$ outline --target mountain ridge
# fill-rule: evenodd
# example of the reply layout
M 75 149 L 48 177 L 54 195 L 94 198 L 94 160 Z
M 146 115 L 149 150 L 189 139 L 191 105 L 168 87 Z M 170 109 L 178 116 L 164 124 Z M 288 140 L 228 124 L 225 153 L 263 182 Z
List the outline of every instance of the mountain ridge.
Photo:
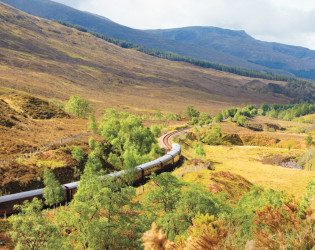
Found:
M 259 65 L 272 68 L 286 71 L 300 77 L 306 77 L 305 72 L 309 72 L 311 74 L 306 78 L 315 79 L 313 72 L 315 68 L 315 51 L 299 46 L 288 45 L 272 42 L 267 42 L 256 40 L 244 31 L 237 31 L 210 26 L 206 27 L 202 26 L 193 26 L 188 27 L 169 29 L 145 30 L 149 33 L 162 36 L 167 38 L 186 43 L 193 44 L 226 53 Z
M 263 93 L 257 92 L 249 83 L 254 80 L 258 81 L 262 88 L 272 82 L 276 85 L 286 86 L 287 82 L 281 82 L 240 76 L 211 69 L 206 69 L 182 62 L 176 62 L 150 56 L 134 50 L 122 48 L 95 37 L 88 33 L 64 26 L 57 23 L 29 15 L 17 10 L 6 4 L 0 3 L 0 36 L 4 39 L 0 39 L 0 93 L 24 92 L 48 99 L 55 98 L 65 102 L 71 94 L 80 94 L 91 102 L 96 109 L 97 114 L 103 113 L 104 107 L 118 107 L 118 109 L 146 112 L 151 112 L 157 108 L 170 112 L 180 112 L 189 104 L 194 105 L 204 111 L 209 110 L 213 114 L 224 108 L 245 103 L 261 104 L 262 102 L 279 103 L 288 103 L 294 99 L 281 94 Z
M 79 25 L 93 31 L 134 43 L 140 44 L 150 48 L 173 52 L 183 56 L 187 56 L 216 63 L 247 68 L 262 71 L 267 71 L 272 73 L 283 74 L 293 76 L 293 74 L 277 69 L 268 69 L 267 67 L 250 62 L 222 52 L 192 44 L 187 44 L 162 37 L 150 34 L 146 31 L 134 29 L 129 27 L 118 24 L 106 18 L 93 14 L 89 14 L 88 12 L 80 11 L 62 4 L 47 0 L 2 0 L 2 2 L 6 3 L 18 9 L 30 14 L 51 20 L 55 19 L 68 22 L 74 25 Z

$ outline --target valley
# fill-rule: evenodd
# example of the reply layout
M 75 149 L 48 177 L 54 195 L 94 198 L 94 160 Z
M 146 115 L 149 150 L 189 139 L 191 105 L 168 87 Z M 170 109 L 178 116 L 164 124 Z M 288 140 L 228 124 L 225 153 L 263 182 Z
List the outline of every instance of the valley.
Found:
M 195 65 L 183 61 L 169 60 L 143 53 L 131 46 L 115 45 L 88 32 L 81 27 L 72 27 L 22 12 L 4 3 L 11 0 L 0 2 L 0 216 L 0 249 L 257 249 L 312 249 L 315 245 L 315 147 L 315 123 L 314 84 L 300 79 L 281 81 L 244 76 Z M 152 44 L 158 44 L 164 49 L 171 45 L 180 51 L 191 50 L 192 55 L 205 51 L 200 46 L 206 44 L 211 53 L 214 48 L 205 41 L 209 34 L 193 35 L 199 28 L 173 30 L 143 31 L 133 30 L 96 15 L 85 13 L 87 23 L 102 19 L 103 28 L 115 27 L 111 31 Z M 31 4 L 26 8 L 34 13 L 43 5 L 42 16 L 51 19 L 59 19 L 67 13 L 75 16 L 82 12 L 45 0 L 32 0 L 37 6 Z M 235 59 L 237 55 L 229 56 L 230 41 L 226 36 L 220 56 L 227 61 Z M 261 53 L 266 52 L 266 60 L 273 60 L 272 52 L 262 49 L 265 44 L 260 44 Z M 234 37 L 250 39 L 245 33 L 236 32 Z M 249 51 L 243 65 L 253 68 L 245 62 L 253 56 Z M 255 47 L 255 40 L 240 49 Z M 300 63 L 289 56 L 292 60 L 290 68 Z M 35 195 L 23 196 L 25 191 L 32 191 Z M 18 0 L 15 4 L 22 6 L 26 1 Z M 167 37 L 157 39 L 158 32 Z M 12 214 L 14 204 L 18 213 Z M 59 16 L 53 14 L 60 8 Z M 219 52 L 213 52 L 215 58 Z

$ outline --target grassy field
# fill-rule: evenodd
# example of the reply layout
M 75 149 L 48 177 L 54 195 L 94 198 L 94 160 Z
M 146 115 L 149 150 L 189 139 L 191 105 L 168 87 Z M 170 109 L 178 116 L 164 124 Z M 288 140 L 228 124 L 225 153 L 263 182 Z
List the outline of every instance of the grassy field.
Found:
M 244 127 L 240 127 L 233 123 L 224 122 L 215 126 L 221 126 L 223 135 L 232 134 L 237 135 L 241 138 L 261 138 L 257 141 L 257 145 L 254 144 L 255 140 L 252 140 L 252 145 L 239 146 L 233 145 L 222 145 L 216 146 L 204 145 L 204 149 L 206 153 L 205 159 L 211 163 L 211 167 L 216 170 L 201 169 L 197 171 L 185 172 L 183 177 L 185 181 L 200 182 L 209 187 L 213 173 L 217 172 L 224 171 L 239 175 L 256 185 L 277 190 L 281 190 L 300 198 L 304 192 L 309 181 L 315 178 L 315 171 L 311 171 L 286 168 L 277 165 L 284 159 L 297 159 L 304 153 L 307 148 L 305 142 L 306 133 L 299 134 L 290 132 L 301 126 L 311 127 L 313 124 L 309 124 L 294 122 L 286 122 L 266 117 L 256 117 L 253 121 L 260 122 L 277 124 L 286 129 L 282 131 L 268 132 L 256 132 Z M 193 151 L 192 146 L 195 142 L 183 137 L 182 142 L 183 154 L 189 159 L 198 158 Z M 178 174 L 191 165 L 187 164 L 177 170 L 173 174 Z M 275 139 L 279 139 L 279 143 L 267 143 Z M 265 144 L 268 146 L 263 146 L 258 144 Z
M 195 172 L 189 172 L 184 175 L 183 179 L 187 181 L 202 183 L 207 186 L 209 185 L 212 173 L 214 172 L 225 171 L 240 175 L 255 185 L 259 185 L 265 188 L 270 188 L 287 192 L 295 196 L 300 198 L 305 191 L 305 189 L 309 181 L 315 178 L 315 172 L 295 169 L 290 169 L 278 166 L 262 163 L 262 159 L 266 156 L 272 154 L 287 154 L 289 153 L 287 149 L 282 149 L 263 147 L 237 146 L 205 146 L 206 154 L 206 159 L 210 161 L 215 170 L 202 169 Z M 180 173 L 185 166 L 183 168 L 179 168 L 174 174 Z M 294 153 L 302 153 L 300 150 Z M 184 151 L 185 155 L 190 153 Z

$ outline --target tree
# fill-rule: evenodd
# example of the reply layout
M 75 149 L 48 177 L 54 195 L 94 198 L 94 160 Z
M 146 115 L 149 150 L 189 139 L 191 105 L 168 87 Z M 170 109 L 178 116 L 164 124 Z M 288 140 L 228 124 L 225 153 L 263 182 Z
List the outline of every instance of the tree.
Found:
M 123 167 L 124 159 L 128 154 L 124 153 L 128 151 L 133 153 L 135 157 L 137 164 L 141 164 L 151 159 L 150 154 L 152 149 L 157 143 L 153 133 L 149 128 L 144 127 L 142 121 L 137 116 L 131 115 L 127 113 L 117 113 L 116 116 L 109 119 L 105 122 L 102 122 L 100 128 L 101 135 L 110 143 L 111 147 L 111 152 L 109 155 L 109 161 L 117 167 Z M 156 128 L 152 127 L 154 132 L 158 132 Z
M 77 193 L 67 210 L 62 211 L 59 217 L 59 223 L 67 226 L 70 232 L 69 237 L 75 248 L 82 249 L 130 249 L 137 248 L 141 243 L 137 241 L 146 229 L 143 223 L 141 213 L 141 206 L 136 202 L 131 201 L 135 196 L 135 189 L 125 185 L 118 179 L 105 176 L 101 177 L 97 176 L 92 173 L 85 173 L 85 177 L 80 182 Z
M 200 112 L 199 120 L 203 121 L 206 125 L 207 124 L 211 123 L 212 119 L 210 115 L 206 113 L 202 112 L 201 114 Z
M 221 144 L 222 140 L 222 138 L 221 127 L 217 126 L 216 126 L 206 132 L 206 133 L 201 139 L 202 142 L 207 144 L 210 145 L 217 145 Z
M 230 213 L 232 208 L 227 204 L 225 200 L 220 200 L 213 194 L 207 190 L 203 189 L 203 187 L 195 185 L 190 185 L 181 191 L 179 198 L 176 202 L 174 210 L 168 212 L 163 216 L 158 219 L 158 224 L 162 226 L 164 232 L 166 232 L 169 239 L 174 240 L 176 235 L 184 235 L 188 227 L 193 225 L 193 220 L 197 214 L 202 213 L 208 213 L 218 218 L 219 214 Z
M 94 112 L 91 112 L 89 116 L 88 128 L 92 131 L 93 134 L 97 134 L 98 132 L 98 126 L 97 126 L 94 114 Z
M 82 96 L 80 95 L 72 95 L 69 100 L 65 107 L 65 111 L 73 114 L 77 117 L 83 119 L 85 119 L 87 115 L 90 111 L 90 107 L 88 102 L 86 100 L 82 99 Z
M 300 163 L 304 168 L 305 169 L 312 170 L 312 166 L 314 161 L 315 153 L 315 148 L 308 148 L 310 149 L 306 150 L 304 154 L 299 161 L 299 165 Z
M 161 111 L 159 110 L 157 110 L 154 117 L 156 120 L 162 120 L 163 117 Z
M 50 223 L 49 219 L 44 217 L 41 211 L 43 206 L 42 202 L 35 197 L 31 202 L 27 201 L 24 201 L 23 205 L 15 205 L 15 208 L 21 211 L 18 215 L 14 215 L 9 218 L 12 226 L 12 230 L 10 233 L 12 241 L 16 243 L 16 249 L 59 249 L 63 247 L 67 248 L 66 245 L 67 239 L 61 239 L 61 235 L 59 233 L 59 228 L 54 224 Z
M 223 117 L 222 113 L 220 113 L 216 115 L 213 120 L 214 120 L 214 122 L 218 123 L 222 121 L 223 121 Z
M 89 137 L 89 146 L 93 151 L 95 148 L 95 140 L 92 136 L 90 139 Z
M 90 169 L 94 174 L 97 174 L 102 168 L 102 163 L 99 155 L 95 150 L 88 155 L 88 158 L 84 171 L 86 171 L 86 169 Z
M 61 186 L 61 185 L 56 179 L 54 175 L 47 169 L 45 169 L 44 172 L 44 184 L 45 186 L 43 190 L 44 193 L 43 196 L 45 199 L 45 203 L 50 206 L 54 205 L 61 202 L 65 200 L 65 192 Z
M 188 118 L 192 119 L 193 117 L 198 118 L 200 114 L 201 113 L 192 106 L 189 106 L 187 107 L 185 112 Z
M 313 143 L 312 139 L 312 135 L 310 134 L 305 138 L 306 144 L 307 146 L 311 146 Z
M 74 147 L 72 151 L 71 152 L 72 155 L 77 162 L 80 163 L 84 160 L 85 156 L 83 152 L 82 148 L 78 147 Z
M 237 124 L 243 126 L 245 125 L 246 120 L 246 116 L 240 115 L 237 120 Z
M 194 151 L 197 156 L 205 157 L 206 155 L 206 154 L 204 150 L 202 142 L 197 142 L 194 147 Z
M 161 132 L 161 130 L 160 126 L 156 124 L 152 124 L 150 128 L 150 130 L 153 134 L 155 137 L 160 136 Z
M 183 182 L 182 184 L 179 179 L 167 172 L 165 172 L 158 175 L 157 176 L 154 172 L 150 177 L 150 178 L 155 186 L 155 189 L 148 193 L 148 194 L 145 198 L 146 202 L 151 204 L 153 203 L 157 204 L 158 208 L 162 208 L 165 213 L 171 211 L 175 208 L 175 204 L 178 199 L 179 199 L 179 195 L 181 192 L 181 187 L 183 186 Z

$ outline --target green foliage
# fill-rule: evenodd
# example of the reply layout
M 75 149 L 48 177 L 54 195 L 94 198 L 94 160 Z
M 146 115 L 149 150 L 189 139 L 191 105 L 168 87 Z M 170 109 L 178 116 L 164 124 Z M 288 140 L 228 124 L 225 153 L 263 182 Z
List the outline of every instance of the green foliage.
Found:
M 59 223 L 68 226 L 71 230 L 68 236 L 75 248 L 82 249 L 127 249 L 140 247 L 140 242 L 136 239 L 140 239 L 142 234 L 146 228 L 145 224 L 146 218 L 141 217 L 140 213 L 141 205 L 132 201 L 135 196 L 135 189 L 124 185 L 121 181 L 114 178 L 106 177 L 102 177 L 101 182 L 99 178 L 92 174 L 87 178 L 80 182 L 78 191 L 68 208 L 59 215 Z
M 162 126 L 161 125 L 153 124 L 152 124 L 150 128 L 150 130 L 155 137 L 157 137 L 161 135 L 161 130 Z
M 304 169 L 308 170 L 312 170 L 314 160 L 315 156 L 315 148 L 311 147 L 312 148 L 307 149 L 303 155 L 299 160 L 299 165 L 303 167 Z
M 95 139 L 92 137 L 90 137 L 89 140 L 89 147 L 93 150 L 94 150 L 96 145 L 95 144 Z
M 197 156 L 204 157 L 206 156 L 206 154 L 204 150 L 202 142 L 197 142 L 194 147 L 194 151 Z
M 227 119 L 227 118 L 231 117 L 233 118 L 239 109 L 240 108 L 233 107 L 228 109 L 222 110 L 223 119 Z
M 314 196 L 315 190 L 315 179 L 311 181 L 307 184 L 306 191 L 301 200 L 300 205 L 300 210 L 302 214 L 302 212 L 306 212 L 310 209 L 312 202 L 312 200 Z
M 305 138 L 306 144 L 307 146 L 311 146 L 313 144 L 312 135 L 310 134 Z
M 144 163 L 151 159 L 151 155 L 150 154 L 152 149 L 157 143 L 155 137 L 159 132 L 159 127 L 153 126 L 151 128 L 152 130 L 143 126 L 141 119 L 133 115 L 126 113 L 119 113 L 112 110 L 106 112 L 102 120 L 105 121 L 101 123 L 100 128 L 101 135 L 111 144 L 111 153 L 109 156 L 109 160 L 114 166 L 126 169 L 132 168 L 131 164 L 134 168 L 137 165 Z M 130 154 L 133 154 L 134 160 L 131 161 Z
M 62 110 L 64 110 L 64 105 L 59 101 L 55 99 L 50 99 L 49 102 L 51 104 L 55 106 L 56 106 Z
M 223 117 L 222 113 L 220 113 L 216 115 L 213 120 L 215 123 L 218 123 L 223 121 Z
M 193 117 L 191 123 L 193 125 L 198 125 L 199 121 L 197 117 Z
M 306 131 L 307 130 L 303 127 L 299 127 L 298 129 L 298 133 L 305 133 Z
M 265 103 L 258 112 L 259 113 L 270 117 L 277 118 L 283 120 L 290 121 L 301 116 L 303 116 L 309 114 L 315 113 L 315 104 L 310 103 L 290 104 L 282 105 L 284 104 L 267 104 Z
M 23 205 L 16 205 L 15 208 L 21 211 L 18 215 L 14 215 L 9 218 L 12 225 L 12 230 L 10 234 L 12 240 L 16 245 L 15 249 L 57 249 L 62 247 L 66 247 L 67 240 L 62 240 L 61 236 L 59 233 L 59 228 L 54 224 L 50 223 L 50 221 L 42 215 L 41 210 L 43 206 L 41 201 L 35 198 L 31 202 L 27 201 L 24 201 Z
M 100 155 L 95 150 L 88 155 L 88 158 L 85 167 L 84 172 L 89 171 L 90 171 L 95 174 L 97 174 L 102 168 L 102 163 L 100 159 Z
M 120 167 L 122 163 L 120 157 L 117 155 L 111 152 L 109 155 L 108 160 L 112 165 L 116 167 Z
M 200 112 L 199 120 L 203 121 L 205 124 L 210 124 L 212 120 L 212 118 L 209 114 L 202 112 L 201 114 Z
M 107 108 L 109 109 L 106 109 L 104 114 L 102 118 L 102 121 L 107 121 L 113 118 L 119 118 L 121 117 L 121 113 L 117 113 L 119 112 L 117 111 L 116 110 L 112 108 Z
M 200 114 L 201 113 L 192 106 L 188 106 L 185 111 L 187 117 L 191 119 L 195 117 L 196 118 L 198 118 Z
M 180 119 L 180 116 L 175 114 L 170 113 L 166 113 L 165 115 L 165 119 L 168 121 L 176 121 Z
M 206 144 L 209 145 L 218 145 L 222 143 L 222 138 L 221 127 L 217 126 L 216 126 L 211 129 L 212 130 L 207 130 L 206 133 L 201 136 L 201 141 Z
M 157 110 L 154 117 L 156 121 L 157 120 L 162 120 L 163 117 L 161 111 L 159 110 Z
M 271 189 L 265 190 L 259 187 L 254 187 L 251 191 L 241 197 L 236 206 L 232 214 L 232 220 L 240 224 L 241 235 L 242 239 L 239 239 L 246 241 L 251 238 L 255 227 L 254 223 L 255 211 L 267 205 L 272 205 L 276 207 L 281 207 L 283 203 L 283 199 L 290 199 L 282 192 L 276 191 Z
M 183 186 L 183 182 L 182 184 L 179 179 L 167 172 L 156 175 L 154 172 L 150 177 L 150 178 L 156 187 L 155 189 L 148 193 L 149 194 L 145 197 L 145 201 L 150 204 L 155 204 L 157 207 L 157 209 L 162 209 L 165 213 L 171 211 L 175 209 L 175 205 L 179 198 L 179 194 L 181 193 L 181 187 Z
M 85 119 L 87 115 L 90 111 L 90 107 L 88 102 L 86 100 L 82 99 L 82 96 L 80 95 L 72 95 L 69 100 L 65 107 L 65 111 L 73 114 L 77 117 L 83 119 Z
M 89 116 L 88 128 L 92 131 L 93 134 L 97 134 L 98 132 L 98 127 L 95 119 L 94 112 L 91 112 Z
M 82 148 L 78 147 L 74 147 L 72 151 L 71 152 L 72 155 L 75 160 L 79 163 L 80 163 L 84 160 L 85 156 L 83 152 Z
M 246 121 L 246 117 L 242 115 L 240 115 L 237 119 L 237 124 L 243 126 L 244 126 Z
M 45 199 L 45 203 L 50 206 L 57 204 L 65 200 L 65 192 L 61 186 L 61 185 L 56 179 L 54 175 L 47 169 L 45 169 L 44 172 L 44 184 L 45 186 L 43 190 L 44 193 L 43 196 Z
M 174 240 L 177 235 L 185 235 L 188 228 L 193 225 L 193 221 L 196 216 L 201 213 L 207 213 L 212 215 L 213 217 L 217 217 L 224 213 L 229 213 L 231 210 L 230 206 L 223 200 L 222 200 L 217 196 L 204 189 L 200 186 L 191 185 L 187 187 L 187 189 L 182 190 L 179 198 L 176 202 L 175 209 L 166 213 L 158 219 L 158 224 L 162 227 L 164 232 L 166 232 L 168 238 Z

